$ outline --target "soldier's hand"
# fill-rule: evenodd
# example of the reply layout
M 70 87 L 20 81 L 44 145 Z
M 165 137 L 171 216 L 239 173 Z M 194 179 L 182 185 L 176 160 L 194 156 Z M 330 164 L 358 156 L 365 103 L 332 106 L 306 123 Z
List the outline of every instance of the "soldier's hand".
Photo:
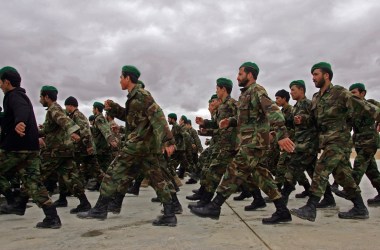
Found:
M 116 138 L 114 141 L 113 139 L 110 143 L 111 147 L 113 148 L 117 148 L 118 146 L 118 141 Z
M 26 136 L 25 135 L 25 130 L 26 126 L 24 122 L 20 122 L 16 125 L 15 129 L 16 133 L 20 135 L 20 137 Z
M 39 144 L 40 148 L 45 148 L 46 146 L 45 142 L 43 138 L 39 138 Z
M 88 147 L 86 150 L 89 155 L 92 155 L 94 152 L 94 148 L 92 147 Z
M 195 121 L 198 125 L 203 125 L 204 123 L 204 119 L 201 117 L 197 117 L 196 116 Z
M 175 146 L 174 145 L 170 145 L 170 146 L 165 147 L 166 154 L 170 157 L 174 152 L 175 150 Z
M 219 128 L 227 128 L 229 125 L 229 119 L 227 118 L 225 118 L 219 122 Z
M 194 144 L 192 144 L 192 148 L 195 149 L 196 149 L 197 146 Z
M 113 102 L 113 101 L 108 99 L 108 101 L 107 99 L 104 103 L 105 108 L 104 106 L 104 110 L 110 110 L 111 109 L 111 105 Z
M 279 139 L 278 143 L 280 147 L 280 149 L 285 150 L 285 151 L 290 153 L 294 151 L 295 145 L 289 138 L 285 138 L 280 140 Z
M 301 124 L 302 121 L 302 117 L 298 115 L 294 116 L 294 123 L 298 125 Z
M 71 134 L 71 139 L 76 142 L 78 142 L 80 140 L 80 136 L 78 134 L 74 133 Z

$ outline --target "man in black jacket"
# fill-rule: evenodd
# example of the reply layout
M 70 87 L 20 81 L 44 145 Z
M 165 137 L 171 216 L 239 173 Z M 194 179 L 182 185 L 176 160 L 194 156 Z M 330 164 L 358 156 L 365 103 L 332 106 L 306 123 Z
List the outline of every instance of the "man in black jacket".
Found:
M 4 112 L 1 127 L 2 127 L 0 141 L 0 191 L 6 198 L 8 204 L 0 208 L 1 213 L 10 214 L 24 215 L 29 195 L 38 206 L 42 208 L 46 216 L 44 220 L 36 225 L 37 228 L 51 228 L 55 229 L 61 227 L 61 222 L 55 207 L 52 205 L 52 201 L 49 197 L 46 188 L 41 184 L 40 171 L 41 162 L 39 156 L 39 139 L 38 130 L 33 108 L 32 104 L 26 94 L 25 90 L 20 87 L 21 79 L 20 74 L 13 68 L 8 66 L 0 69 L 0 87 L 5 94 L 3 102 Z M 19 201 L 15 201 L 6 176 L 8 174 L 17 171 L 19 174 L 26 190 Z

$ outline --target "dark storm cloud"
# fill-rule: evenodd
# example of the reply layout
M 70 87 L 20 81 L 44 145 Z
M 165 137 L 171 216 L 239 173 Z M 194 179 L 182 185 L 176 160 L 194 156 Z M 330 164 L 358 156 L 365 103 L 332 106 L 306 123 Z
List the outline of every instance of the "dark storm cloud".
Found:
M 379 42 L 379 4 L 375 1 L 240 1 L 163 1 L 8 1 L 3 3 L 0 12 L 0 48 L 2 65 L 14 65 L 23 76 L 23 83 L 37 108 L 38 119 L 42 119 L 44 112 L 38 103 L 39 89 L 43 84 L 55 84 L 59 90 L 60 104 L 69 95 L 76 96 L 83 105 L 82 109 L 90 114 L 92 101 L 112 98 L 123 104 L 127 93 L 120 91 L 119 81 L 120 69 L 125 64 L 135 64 L 142 72 L 141 79 L 167 113 L 172 111 L 187 114 L 193 117 L 197 112 L 206 113 L 207 100 L 215 90 L 215 80 L 220 77 L 231 78 L 235 84 L 238 67 L 245 61 L 256 61 L 261 69 L 258 81 L 264 85 L 272 97 L 278 89 L 287 88 L 290 81 L 303 78 L 307 83 L 307 93 L 309 97 L 316 91 L 311 80 L 310 68 L 315 62 L 328 61 L 333 65 L 334 73 L 333 82 L 348 87 L 351 83 L 359 81 L 366 83 L 369 89 L 368 97 L 379 99 L 378 74 L 380 65 Z M 236 84 L 232 95 L 237 98 L 239 92 Z

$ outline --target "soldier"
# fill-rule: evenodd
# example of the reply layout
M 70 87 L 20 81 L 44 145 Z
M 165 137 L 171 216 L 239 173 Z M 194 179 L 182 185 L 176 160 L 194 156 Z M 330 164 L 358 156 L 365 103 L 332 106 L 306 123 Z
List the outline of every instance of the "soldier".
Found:
M 29 195 L 37 205 L 42 208 L 46 216 L 44 220 L 36 225 L 37 228 L 48 228 L 57 229 L 61 227 L 61 222 L 56 209 L 52 204 L 52 200 L 49 198 L 48 193 L 41 180 L 40 171 L 41 163 L 39 155 L 38 129 L 32 104 L 29 99 L 24 89 L 20 87 L 21 77 L 16 69 L 8 66 L 0 69 L 0 87 L 5 94 L 3 102 L 4 112 L 1 135 L 0 146 L 0 192 L 6 197 L 8 205 L 2 207 L 2 212 L 20 215 L 24 215 Z M 7 180 L 4 175 L 6 172 L 19 172 L 25 188 L 28 194 L 24 195 L 17 203 L 14 199 Z
M 98 179 L 102 177 L 103 173 L 100 169 L 100 167 L 96 157 L 95 144 L 91 132 L 88 120 L 84 114 L 78 110 L 78 100 L 74 97 L 71 96 L 66 99 L 64 104 L 66 108 L 66 111 L 71 119 L 80 127 L 80 141 L 74 142 L 75 150 L 75 158 L 76 164 L 79 169 L 80 176 L 82 180 L 84 186 L 90 178 L 94 178 Z M 53 203 L 57 207 L 67 207 L 67 191 L 62 180 L 61 179 L 59 183 L 60 191 L 60 195 L 58 200 Z
M 181 162 L 180 166 L 178 170 L 178 177 L 181 179 L 183 179 L 186 172 L 187 171 L 188 171 L 190 167 L 193 163 L 192 158 L 192 145 L 190 133 L 189 133 L 187 128 L 186 127 L 187 117 L 184 115 L 182 115 L 179 121 L 179 125 L 181 128 L 183 133 L 185 146 L 185 150 L 186 160 L 185 162 Z
M 236 116 L 237 112 L 237 101 L 230 96 L 232 90 L 233 84 L 231 80 L 226 78 L 219 78 L 216 82 L 216 93 L 221 102 L 216 111 L 214 119 L 210 120 L 200 117 L 196 117 L 196 121 L 200 126 L 201 128 L 214 129 L 214 133 L 216 132 L 218 140 L 214 142 L 219 145 L 212 151 L 211 162 L 205 173 L 202 183 L 204 187 L 203 192 L 199 192 L 198 195 L 201 196 L 200 201 L 196 204 L 189 205 L 189 208 L 199 207 L 204 206 L 210 202 L 219 183 L 223 175 L 226 171 L 227 166 L 229 165 L 236 154 L 237 142 L 237 130 L 235 127 L 223 128 L 219 128 L 219 123 L 224 119 Z
M 57 174 L 64 181 L 65 185 L 72 194 L 80 200 L 80 204 L 75 208 L 71 209 L 70 213 L 74 214 L 80 212 L 89 210 L 92 206 L 88 201 L 84 191 L 84 187 L 79 175 L 79 171 L 74 160 L 74 154 L 73 141 L 79 141 L 80 137 L 76 132 L 80 132 L 80 127 L 73 122 L 65 113 L 61 106 L 56 102 L 58 93 L 58 90 L 53 86 L 42 86 L 40 94 L 40 103 L 47 108 L 46 118 L 41 130 L 39 131 L 40 137 L 45 137 L 46 148 L 41 151 L 41 156 L 43 160 L 41 171 L 44 180 L 49 179 L 50 176 Z
M 191 178 L 185 183 L 188 184 L 193 184 L 197 183 L 197 181 L 194 176 L 194 178 L 192 177 L 195 175 L 196 169 L 196 167 L 198 163 L 198 153 L 200 153 L 203 151 L 203 147 L 200 140 L 199 136 L 196 130 L 192 127 L 191 120 L 188 119 L 186 122 L 186 126 L 187 130 L 191 137 L 192 141 L 191 148 L 192 146 L 192 163 L 193 161 L 192 167 Z
M 206 217 L 219 218 L 222 205 L 229 196 L 236 191 L 238 187 L 247 182 L 258 187 L 272 199 L 276 207 L 276 212 L 269 218 L 265 218 L 261 221 L 265 224 L 272 224 L 291 221 L 291 216 L 279 192 L 271 174 L 263 165 L 262 159 L 269 144 L 270 123 L 274 125 L 280 148 L 292 153 L 294 149 L 294 143 L 288 138 L 284 118 L 278 107 L 268 96 L 265 89 L 260 85 L 256 83 L 259 70 L 258 66 L 254 63 L 250 62 L 246 62 L 239 67 L 239 71 L 237 79 L 242 92 L 239 98 L 238 112 L 236 117 L 225 118 L 219 124 L 220 128 L 238 127 L 240 143 L 238 152 L 227 169 L 220 184 L 217 189 L 217 195 L 212 201 L 203 207 L 195 207 L 190 211 L 199 216 Z
M 379 142 L 379 138 L 376 126 L 375 121 L 371 116 L 358 114 L 360 115 L 354 116 L 352 123 L 354 132 L 352 137 L 357 155 L 354 162 L 353 171 L 352 176 L 358 186 L 364 174 L 366 174 L 373 186 L 378 191 L 378 195 L 367 201 L 369 206 L 380 206 L 380 174 L 374 156 L 377 150 L 377 146 Z M 364 83 L 356 83 L 351 85 L 349 89 L 353 95 L 369 103 L 379 106 L 379 103 L 372 99 L 368 100 L 365 100 L 366 90 Z M 336 191 L 336 194 L 342 197 L 346 196 L 345 191 Z
M 305 171 L 312 177 L 317 157 L 318 142 L 316 129 L 311 110 L 311 100 L 307 99 L 305 95 L 306 87 L 303 80 L 293 80 L 289 86 L 293 100 L 297 101 L 292 110 L 292 114 L 294 127 L 294 136 L 295 148 L 294 152 L 290 155 L 290 159 L 285 177 L 285 183 L 282 191 L 282 195 L 287 203 L 289 195 L 294 190 L 296 182 Z M 309 186 L 305 186 L 305 192 L 309 193 L 310 184 Z
M 353 112 L 357 112 L 373 116 L 378 121 L 380 120 L 379 109 L 374 106 L 368 106 L 360 99 L 352 95 L 349 91 L 342 87 L 331 83 L 333 72 L 329 63 L 321 62 L 314 65 L 311 69 L 312 76 L 316 87 L 321 90 L 313 95 L 312 104 L 312 113 L 313 117 L 316 121 L 319 138 L 319 148 L 324 151 L 317 162 L 313 176 L 310 192 L 311 194 L 306 205 L 298 209 L 292 209 L 291 213 L 302 219 L 311 221 L 315 221 L 316 215 L 316 206 L 325 190 L 328 183 L 329 175 L 332 173 L 335 180 L 339 185 L 343 186 L 348 198 L 353 202 L 354 207 L 347 212 L 339 212 L 339 218 L 346 219 L 366 219 L 370 217 L 361 195 L 361 191 L 359 187 L 352 176 L 352 171 L 347 148 L 351 136 L 350 131 L 351 127 L 348 123 Z M 302 117 L 299 122 L 303 122 Z
M 161 226 L 176 226 L 177 220 L 174 211 L 173 203 L 170 190 L 170 184 L 164 177 L 164 173 L 159 165 L 163 150 L 170 156 L 175 151 L 174 140 L 162 110 L 154 100 L 150 93 L 143 89 L 137 82 L 141 72 L 134 66 L 127 65 L 122 68 L 122 74 L 120 77 L 120 83 L 122 90 L 128 90 L 128 99 L 124 108 L 110 100 L 105 101 L 106 109 L 117 118 L 126 121 L 126 140 L 118 155 L 108 169 L 106 175 L 103 179 L 100 189 L 100 195 L 94 208 L 87 212 L 78 214 L 78 218 L 92 218 L 105 219 L 107 216 L 107 207 L 113 196 L 122 198 L 130 184 L 140 173 L 143 173 L 150 181 L 152 187 L 154 188 L 164 207 L 164 214 L 154 221 L 152 225 Z
M 99 102 L 93 102 L 93 110 L 94 120 L 93 125 L 91 130 L 94 140 L 97 154 L 97 158 L 100 168 L 104 172 L 106 172 L 108 167 L 112 161 L 113 157 L 112 152 L 112 148 L 116 149 L 118 146 L 118 142 L 116 138 L 113 134 L 109 125 L 103 114 L 104 105 Z M 87 189 L 92 191 L 99 190 L 100 184 L 97 178 L 92 178 L 87 185 Z

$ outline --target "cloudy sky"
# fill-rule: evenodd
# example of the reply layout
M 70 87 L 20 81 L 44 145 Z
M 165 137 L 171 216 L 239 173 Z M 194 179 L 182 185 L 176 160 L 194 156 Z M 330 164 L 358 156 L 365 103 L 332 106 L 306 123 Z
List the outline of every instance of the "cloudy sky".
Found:
M 333 83 L 348 87 L 351 83 L 364 82 L 369 90 L 367 97 L 379 100 L 380 46 L 380 0 L 368 1 L 330 1 L 326 0 L 312 1 L 297 0 L 277 1 L 272 0 L 196 1 L 163 0 L 141 1 L 114 0 L 110 1 L 61 1 L 2 1 L 0 12 L 0 45 L 1 67 L 9 65 L 18 69 L 23 79 L 22 84 L 35 106 L 38 123 L 43 122 L 45 112 L 39 103 L 39 90 L 42 85 L 55 85 L 59 91 L 59 103 L 63 105 L 64 100 L 71 95 L 79 100 L 80 109 L 87 115 L 91 115 L 91 106 L 94 101 L 103 101 L 110 98 L 122 104 L 126 101 L 127 92 L 120 91 L 119 79 L 121 67 L 126 64 L 135 65 L 142 73 L 140 78 L 167 114 L 173 112 L 193 118 L 197 115 L 207 115 L 207 101 L 215 91 L 215 80 L 220 77 L 231 78 L 235 84 L 232 97 L 238 98 L 239 92 L 236 79 L 239 66 L 246 61 L 256 62 L 260 68 L 258 82 L 265 86 L 270 96 L 274 98 L 274 93 L 281 88 L 287 89 L 291 80 L 304 79 L 307 84 L 307 97 L 311 97 L 316 90 L 311 80 L 310 68 L 315 62 L 326 61 L 332 64 L 334 75 Z

